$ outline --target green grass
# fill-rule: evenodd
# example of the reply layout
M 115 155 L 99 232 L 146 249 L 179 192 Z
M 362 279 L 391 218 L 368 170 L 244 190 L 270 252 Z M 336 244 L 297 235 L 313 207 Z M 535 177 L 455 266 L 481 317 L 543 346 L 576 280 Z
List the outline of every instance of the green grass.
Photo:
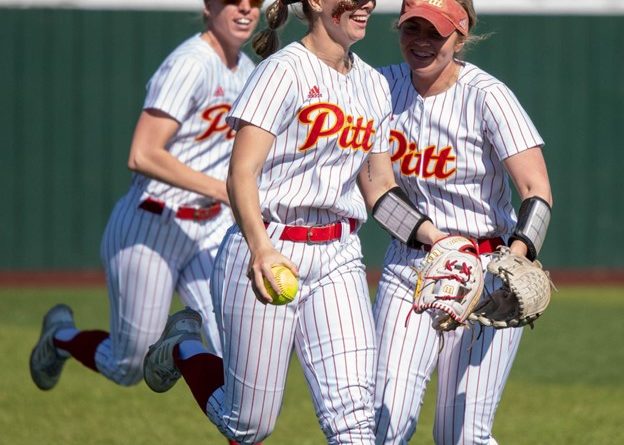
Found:
M 39 334 L 41 317 L 48 307 L 58 302 L 65 302 L 73 307 L 79 328 L 107 328 L 108 302 L 103 289 L 0 289 L 0 349 L 2 356 L 0 387 L 0 443 L 15 445 L 60 444 L 64 445 L 133 444 L 225 444 L 224 440 L 197 407 L 186 386 L 181 382 L 166 394 L 154 394 L 143 384 L 129 388 L 118 387 L 72 360 L 68 361 L 58 386 L 50 392 L 41 392 L 31 383 L 27 364 L 30 351 Z M 549 310 L 538 322 L 534 331 L 527 329 L 496 418 L 494 432 L 499 443 L 507 445 L 544 444 L 623 444 L 624 438 L 624 328 L 621 317 L 624 312 L 624 290 L 620 288 L 565 288 L 555 294 Z M 293 444 L 324 444 L 298 363 L 294 360 L 290 371 L 284 406 L 274 434 L 266 441 L 266 445 Z M 428 391 L 418 430 L 411 443 L 431 444 L 435 378 Z

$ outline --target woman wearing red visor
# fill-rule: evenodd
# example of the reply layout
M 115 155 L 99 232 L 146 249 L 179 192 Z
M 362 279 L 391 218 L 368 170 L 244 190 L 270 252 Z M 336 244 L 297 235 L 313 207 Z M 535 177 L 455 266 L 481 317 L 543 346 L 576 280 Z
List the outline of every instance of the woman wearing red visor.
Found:
M 466 43 L 478 38 L 469 35 L 477 20 L 471 0 L 404 0 L 398 26 L 403 64 L 381 68 L 392 89 L 393 117 L 391 124 L 391 148 L 395 178 L 422 215 L 429 218 L 441 232 L 471 238 L 477 242 L 484 271 L 498 245 L 506 244 L 516 253 L 534 259 L 542 245 L 549 219 L 552 200 L 547 171 L 542 153 L 543 140 L 512 92 L 500 81 L 477 67 L 457 58 Z M 435 309 L 412 315 L 406 327 L 405 320 L 413 305 L 415 273 L 427 253 L 427 246 L 409 246 L 395 239 L 388 248 L 374 309 L 379 355 L 376 389 L 376 444 L 406 444 L 415 431 L 427 383 L 437 366 L 438 390 L 433 436 L 436 444 L 497 444 L 491 433 L 495 412 L 522 336 L 522 328 L 497 329 L 470 322 L 450 331 L 435 330 L 437 315 Z M 486 272 L 483 299 L 502 284 Z M 522 201 L 517 218 L 512 205 L 509 176 Z

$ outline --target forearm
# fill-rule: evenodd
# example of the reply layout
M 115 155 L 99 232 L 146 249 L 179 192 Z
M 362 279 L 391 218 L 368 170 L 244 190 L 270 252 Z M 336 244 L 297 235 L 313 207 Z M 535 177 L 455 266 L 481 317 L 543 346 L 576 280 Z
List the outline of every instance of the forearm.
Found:
M 546 165 L 540 147 L 534 147 L 504 160 L 505 165 L 513 181 L 522 203 L 518 213 L 518 222 L 512 234 L 510 247 L 513 253 L 526 256 L 530 259 L 535 259 L 538 255 L 545 238 L 550 219 L 550 215 L 553 201 Z
M 445 235 L 431 221 L 428 216 L 419 212 L 405 193 L 396 185 L 389 156 L 384 153 L 370 156 L 359 175 L 359 184 L 367 206 L 372 210 L 373 216 L 381 226 L 393 236 L 411 247 L 416 247 L 421 244 L 432 244 Z
M 233 213 L 237 223 L 251 251 L 253 252 L 266 247 L 271 247 L 272 245 L 268 236 L 261 213 L 257 184 L 257 174 L 251 171 L 247 172 L 231 167 L 227 182 L 227 189 Z
M 179 188 L 191 191 L 216 200 L 227 203 L 229 203 L 225 182 L 195 170 L 180 161 L 165 150 L 154 150 L 147 153 L 134 156 L 129 162 L 129 169 Z
M 252 125 L 243 125 L 237 132 L 230 162 L 227 184 L 227 191 L 235 218 L 245 238 L 253 256 L 263 248 L 272 248 L 272 244 L 267 234 L 262 217 L 257 182 L 275 137 L 270 133 Z
M 528 198 L 533 197 L 538 197 L 542 199 L 548 203 L 548 205 L 552 207 L 553 202 L 552 195 L 549 183 L 547 180 L 535 183 L 531 183 L 523 185 L 518 187 L 518 193 L 522 201 Z
M 211 177 L 193 169 L 176 158 L 167 149 L 167 145 L 180 128 L 180 124 L 171 116 L 157 109 L 149 109 L 142 112 L 137 123 L 134 133 L 128 160 L 129 169 L 173 186 L 224 202 L 228 202 L 224 181 Z

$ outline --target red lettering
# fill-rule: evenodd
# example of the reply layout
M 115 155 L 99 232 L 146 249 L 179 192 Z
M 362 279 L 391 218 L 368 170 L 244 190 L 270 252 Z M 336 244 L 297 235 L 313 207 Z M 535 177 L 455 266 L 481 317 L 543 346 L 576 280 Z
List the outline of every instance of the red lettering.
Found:
M 456 171 L 455 163 L 457 158 L 453 154 L 453 150 L 451 146 L 447 146 L 436 152 L 436 145 L 428 146 L 420 150 L 415 142 L 410 142 L 405 134 L 397 130 L 390 130 L 390 140 L 391 145 L 396 145 L 396 149 L 392 152 L 391 161 L 398 163 L 401 174 L 405 176 L 419 176 L 425 179 L 434 177 L 438 179 L 445 179 L 451 177 Z
M 361 149 L 364 151 L 369 151 L 372 147 L 371 136 L 376 132 L 373 128 L 373 121 L 369 120 L 365 127 L 363 124 L 364 118 L 359 117 L 354 125 L 346 126 L 343 128 L 339 139 L 339 144 L 341 148 L 346 148 Z M 347 116 L 347 124 L 352 124 L 353 120 L 352 116 Z M 350 134 L 353 136 L 349 139 Z
M 307 137 L 303 144 L 298 149 L 304 151 L 316 145 L 321 137 L 328 137 L 336 134 L 342 127 L 345 119 L 344 114 L 340 108 L 333 104 L 320 102 L 309 106 L 302 109 L 299 114 L 298 119 L 302 123 L 310 126 Z M 329 123 L 333 120 L 333 124 Z
M 354 118 L 353 116 L 347 115 L 335 104 L 321 102 L 310 105 L 302 109 L 299 113 L 298 120 L 303 124 L 308 125 L 309 128 L 307 136 L 304 142 L 298 149 L 304 151 L 317 145 L 320 139 L 334 136 L 338 136 L 338 144 L 342 149 L 350 148 L 356 150 L 360 149 L 364 151 L 369 151 L 372 147 L 372 137 L 375 132 L 373 120 L 368 120 L 365 126 L 363 117 Z
M 438 160 L 435 167 L 434 172 L 435 177 L 441 179 L 445 179 L 453 175 L 456 171 L 456 167 L 450 168 L 449 163 L 450 164 L 455 164 L 456 158 L 452 153 L 452 147 L 448 146 L 440 150 L 438 156 Z M 449 168 L 447 171 L 447 166 L 449 166 Z
M 390 144 L 396 143 L 397 149 L 392 153 L 391 157 L 391 161 L 395 162 L 402 158 L 405 154 L 407 147 L 408 142 L 406 136 L 402 132 L 395 130 L 391 130 L 389 140 Z
M 196 138 L 197 141 L 202 141 L 217 133 L 221 133 L 225 132 L 225 138 L 229 140 L 235 137 L 235 131 L 229 127 L 225 121 L 225 116 L 231 108 L 231 104 L 218 104 L 210 107 L 204 110 L 201 115 L 202 119 L 206 121 L 209 125 L 207 129 Z

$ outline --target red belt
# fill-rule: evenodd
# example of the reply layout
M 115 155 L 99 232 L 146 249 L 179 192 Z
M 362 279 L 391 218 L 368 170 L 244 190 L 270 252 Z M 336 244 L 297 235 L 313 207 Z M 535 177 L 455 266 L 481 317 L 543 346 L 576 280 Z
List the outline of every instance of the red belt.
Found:
M 485 238 L 476 240 L 477 245 L 479 254 L 485 254 L 494 252 L 499 246 L 504 245 L 503 239 L 499 237 L 494 238 Z M 431 247 L 430 245 L 424 245 L 423 249 L 428 252 L 430 251 Z
M 280 238 L 280 240 L 297 242 L 320 243 L 337 240 L 341 238 L 343 225 L 339 222 L 321 226 L 285 226 Z M 358 225 L 358 221 L 354 219 L 349 219 L 350 234 L 354 232 Z M 269 223 L 265 222 L 265 227 L 269 227 Z
M 211 219 L 217 216 L 221 210 L 221 203 L 218 202 L 208 207 L 197 208 L 195 207 L 179 207 L 175 215 L 178 219 L 189 220 L 202 221 Z M 139 208 L 155 214 L 162 214 L 164 210 L 165 206 L 164 202 L 152 198 L 148 198 L 140 203 Z

